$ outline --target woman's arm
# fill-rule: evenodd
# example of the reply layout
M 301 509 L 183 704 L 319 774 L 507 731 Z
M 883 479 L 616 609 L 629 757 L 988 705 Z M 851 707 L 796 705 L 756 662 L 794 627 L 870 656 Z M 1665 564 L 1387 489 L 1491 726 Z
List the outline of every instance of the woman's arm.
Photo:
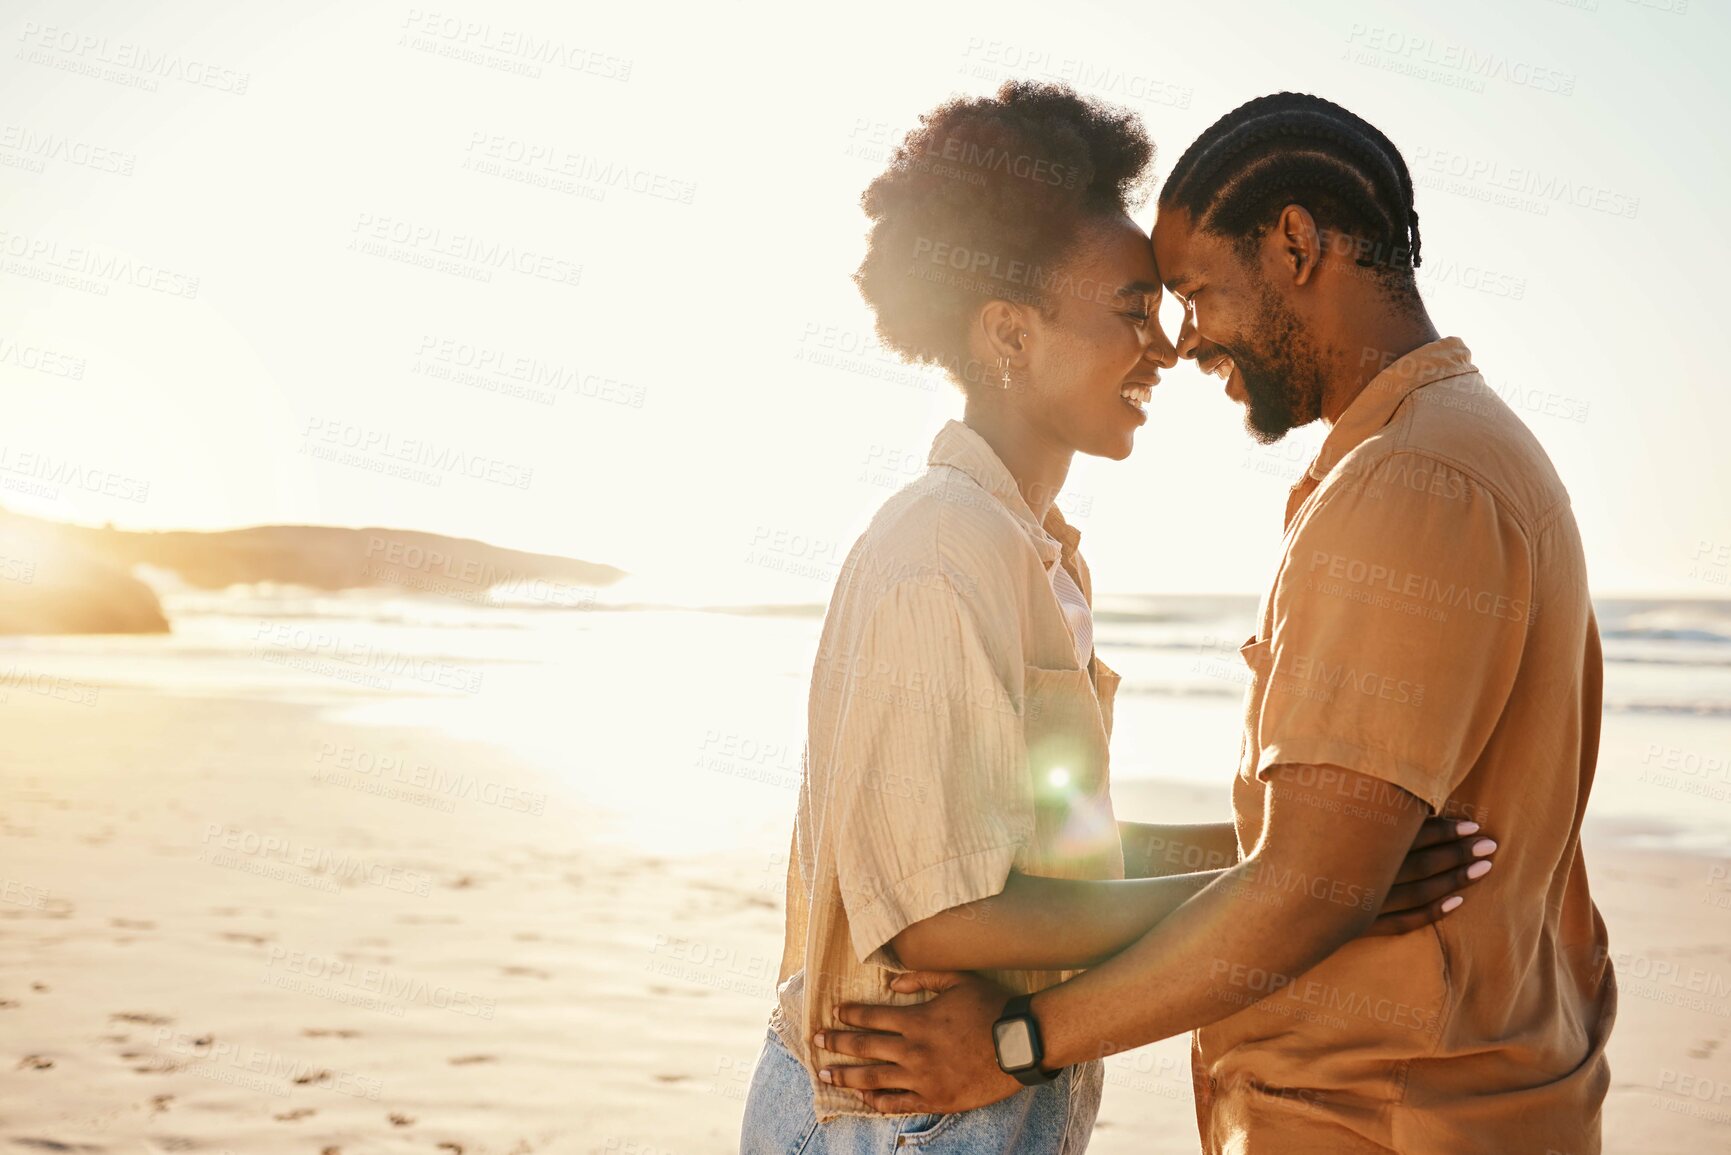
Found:
M 1133 943 L 1217 877 L 1220 871 L 1133 880 L 1070 880 L 1011 872 L 1002 891 L 988 898 L 954 907 L 905 928 L 888 944 L 903 966 L 920 970 L 1004 969 L 1059 970 L 1086 968 L 1105 960 Z
M 1181 825 L 1161 825 L 1120 821 L 1119 826 L 1127 879 L 1144 879 L 1225 869 L 1239 863 L 1239 850 L 1235 828 L 1231 822 Z
M 921 971 L 999 969 L 1084 969 L 1110 958 L 1137 941 L 1226 871 L 1214 870 L 1126 880 L 1065 880 L 1011 872 L 1001 892 L 988 898 L 953 907 L 909 926 L 890 940 L 889 946 L 903 966 Z M 1478 835 L 1478 824 L 1437 817 L 1422 821 L 1390 890 L 1367 934 L 1399 934 L 1439 919 L 1450 910 L 1439 904 L 1481 879 L 1488 864 L 1475 875 L 1468 873 L 1494 843 Z M 1205 832 L 1180 845 L 1208 847 L 1223 855 L 1222 835 L 1212 826 L 1143 827 L 1155 831 Z M 1238 870 L 1235 839 L 1232 871 Z

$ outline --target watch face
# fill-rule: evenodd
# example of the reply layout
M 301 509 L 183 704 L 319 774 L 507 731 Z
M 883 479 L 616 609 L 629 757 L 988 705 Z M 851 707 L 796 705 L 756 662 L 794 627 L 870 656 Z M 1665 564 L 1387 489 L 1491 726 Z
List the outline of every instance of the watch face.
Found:
M 994 1025 L 996 1049 L 1000 1065 L 1005 1071 L 1016 1071 L 1031 1066 L 1035 1060 L 1029 1024 L 1023 1019 L 1015 1019 Z

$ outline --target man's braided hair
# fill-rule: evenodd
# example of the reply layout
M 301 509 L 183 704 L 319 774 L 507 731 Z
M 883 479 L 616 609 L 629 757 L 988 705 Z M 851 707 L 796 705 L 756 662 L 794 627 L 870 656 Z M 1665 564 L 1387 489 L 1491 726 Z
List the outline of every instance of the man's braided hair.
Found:
M 1198 229 L 1240 241 L 1240 253 L 1248 255 L 1287 203 L 1303 205 L 1321 228 L 1333 228 L 1353 238 L 1352 256 L 1357 265 L 1374 271 L 1390 289 L 1417 296 L 1412 273 L 1420 264 L 1420 238 L 1411 177 L 1399 151 L 1383 133 L 1358 116 L 1325 99 L 1308 94 L 1285 92 L 1255 99 L 1222 116 L 1189 147 L 1170 173 L 1159 196 L 1159 206 L 1188 209 Z

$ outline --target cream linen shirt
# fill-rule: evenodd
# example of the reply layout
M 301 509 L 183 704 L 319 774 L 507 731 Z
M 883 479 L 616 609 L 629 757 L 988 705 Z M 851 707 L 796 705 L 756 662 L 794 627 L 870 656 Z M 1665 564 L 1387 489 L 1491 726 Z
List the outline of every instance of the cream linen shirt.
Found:
M 831 599 L 811 680 L 805 759 L 787 880 L 786 936 L 773 1029 L 810 1072 L 817 1116 L 871 1113 L 856 1096 L 816 1080 L 817 1066 L 857 1061 L 812 1048 L 812 1033 L 839 1025 L 834 1008 L 845 1001 L 909 1004 L 927 996 L 893 993 L 887 984 L 902 968 L 887 945 L 901 929 L 948 909 L 998 894 L 1012 871 L 1062 878 L 1123 878 L 1121 845 L 1108 792 L 1108 741 L 1118 676 L 1094 658 L 1084 665 L 1052 586 L 1049 566 L 1062 565 L 1091 600 L 1089 573 L 1076 549 L 1080 537 L 1054 509 L 1038 524 L 1005 466 L 973 429 L 951 420 L 932 443 L 927 472 L 887 501 L 848 555 Z M 1019 992 L 1042 990 L 1075 972 L 985 972 Z

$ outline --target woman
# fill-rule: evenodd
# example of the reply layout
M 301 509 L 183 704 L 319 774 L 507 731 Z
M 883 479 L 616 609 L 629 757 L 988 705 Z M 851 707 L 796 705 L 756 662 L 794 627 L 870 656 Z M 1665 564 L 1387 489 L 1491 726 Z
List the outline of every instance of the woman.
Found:
M 1177 356 L 1156 321 L 1161 288 L 1148 238 L 1129 216 L 1148 180 L 1153 148 L 1135 117 L 1080 98 L 1066 87 L 1009 82 L 993 97 L 955 99 L 925 116 L 862 198 L 872 229 L 857 280 L 885 344 L 912 361 L 942 365 L 966 393 L 964 416 L 937 434 L 925 474 L 886 502 L 848 556 L 830 603 L 811 683 L 805 768 L 788 874 L 787 931 L 778 1002 L 745 1106 L 743 1152 L 852 1153 L 921 1145 L 935 1152 L 1078 1152 L 1085 1146 L 1099 1102 L 1103 1071 L 1098 1061 L 1047 1074 L 1034 1063 L 1017 1073 L 1027 1089 L 990 1107 L 953 1116 L 883 1116 L 813 1073 L 844 1060 L 820 1046 L 841 1001 L 913 1002 L 887 984 L 902 969 L 978 969 L 1016 992 L 1036 992 L 1127 946 L 1215 876 L 1215 871 L 1164 876 L 1154 860 L 1229 865 L 1239 856 L 1231 824 L 1169 828 L 1116 823 L 1107 789 L 1107 748 L 1117 676 L 1093 654 L 1090 575 L 1055 501 L 1075 453 L 1126 458 L 1152 389 Z M 1455 869 L 1390 896 L 1384 928 L 1432 918 L 1465 878 Z M 1432 824 L 1420 844 L 1444 837 Z

